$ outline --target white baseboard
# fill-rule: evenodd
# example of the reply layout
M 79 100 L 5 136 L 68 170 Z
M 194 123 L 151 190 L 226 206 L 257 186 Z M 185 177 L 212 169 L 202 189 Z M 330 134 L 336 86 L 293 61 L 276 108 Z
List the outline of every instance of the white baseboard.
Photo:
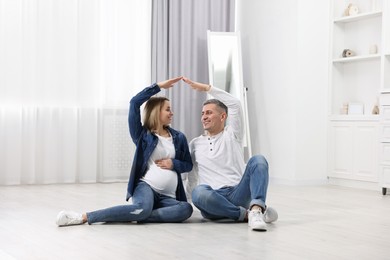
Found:
M 326 178 L 322 179 L 286 179 L 274 178 L 270 178 L 269 183 L 270 181 L 270 184 L 280 185 L 297 186 L 311 186 L 324 185 L 328 184 L 328 180 Z
M 334 185 L 346 187 L 363 189 L 367 190 L 371 190 L 380 191 L 381 189 L 380 185 L 376 182 L 370 182 L 354 180 L 345 179 L 330 177 L 328 177 L 328 183 Z

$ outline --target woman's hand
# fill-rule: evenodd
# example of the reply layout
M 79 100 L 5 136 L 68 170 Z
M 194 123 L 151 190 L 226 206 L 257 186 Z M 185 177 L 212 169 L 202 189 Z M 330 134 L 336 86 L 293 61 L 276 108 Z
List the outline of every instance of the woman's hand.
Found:
M 160 82 L 157 83 L 158 86 L 163 89 L 167 89 L 171 87 L 176 83 L 181 80 L 182 80 L 183 77 L 178 77 L 170 79 Z
M 161 160 L 156 160 L 155 162 L 157 166 L 163 169 L 172 170 L 173 168 L 173 163 L 171 159 L 159 159 Z
M 190 85 L 191 88 L 199 91 L 204 91 L 206 92 L 210 90 L 211 86 L 207 84 L 199 83 L 200 82 L 191 81 L 190 79 L 183 77 L 183 81 L 189 85 Z

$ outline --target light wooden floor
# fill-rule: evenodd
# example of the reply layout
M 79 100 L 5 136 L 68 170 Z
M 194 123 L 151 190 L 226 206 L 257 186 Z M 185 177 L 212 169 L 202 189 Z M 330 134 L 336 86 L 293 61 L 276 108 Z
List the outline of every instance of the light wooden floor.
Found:
M 109 184 L 22 186 L 0 187 L 0 259 L 376 259 L 390 259 L 390 195 L 382 196 L 380 191 L 371 191 L 333 186 L 270 186 L 268 196 L 268 204 L 278 210 L 280 219 L 265 232 L 251 232 L 245 223 L 211 223 L 203 220 L 197 210 L 186 224 L 108 224 L 86 225 L 58 228 L 55 224 L 55 217 L 61 209 L 70 209 L 83 212 L 123 203 L 125 195 L 126 183 Z

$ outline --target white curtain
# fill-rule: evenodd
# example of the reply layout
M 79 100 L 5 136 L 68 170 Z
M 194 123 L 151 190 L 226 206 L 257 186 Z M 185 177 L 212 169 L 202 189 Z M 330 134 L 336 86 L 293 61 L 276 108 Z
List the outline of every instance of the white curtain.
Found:
M 0 0 L 0 185 L 92 182 L 124 180 L 128 178 L 134 147 L 128 134 L 127 117 L 128 103 L 131 97 L 144 87 L 150 84 L 151 49 L 151 0 Z
M 207 40 L 207 30 L 227 32 L 234 31 L 235 11 L 235 0 L 191 0 L 187 1 L 177 0 L 153 0 L 152 39 L 152 80 L 157 81 L 182 75 L 190 78 L 196 81 L 208 83 Z M 206 98 L 206 94 L 192 90 L 182 82 L 178 82 L 178 86 L 168 90 L 166 95 L 170 98 L 172 107 L 175 115 L 171 126 L 185 133 L 189 141 L 203 132 L 200 121 L 200 116 L 202 105 Z

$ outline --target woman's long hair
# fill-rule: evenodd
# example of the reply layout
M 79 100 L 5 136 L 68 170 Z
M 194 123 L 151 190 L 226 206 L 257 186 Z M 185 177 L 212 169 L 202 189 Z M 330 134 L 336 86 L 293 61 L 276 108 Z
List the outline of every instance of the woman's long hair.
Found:
M 164 105 L 165 101 L 169 101 L 169 99 L 165 97 L 151 97 L 147 102 L 145 105 L 144 110 L 144 118 L 143 123 L 144 127 L 150 131 L 154 131 L 157 130 L 161 123 L 160 122 L 160 112 Z

